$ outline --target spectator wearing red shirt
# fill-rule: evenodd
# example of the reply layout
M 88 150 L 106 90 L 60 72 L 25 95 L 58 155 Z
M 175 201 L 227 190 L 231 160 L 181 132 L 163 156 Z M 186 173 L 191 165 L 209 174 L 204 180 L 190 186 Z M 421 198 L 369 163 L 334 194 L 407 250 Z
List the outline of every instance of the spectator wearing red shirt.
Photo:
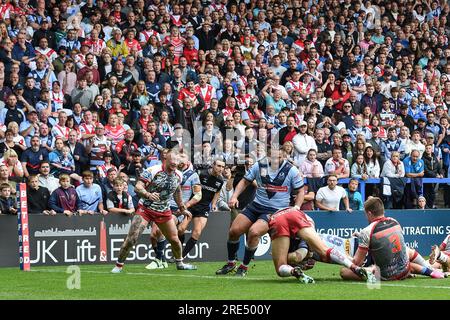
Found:
M 343 105 L 350 97 L 350 92 L 348 86 L 348 84 L 344 81 L 342 81 L 339 88 L 336 88 L 331 97 L 333 100 L 334 108 L 337 110 L 342 111 L 343 107 Z
M 197 60 L 198 62 L 198 50 L 194 48 L 195 44 L 194 39 L 190 38 L 188 39 L 187 40 L 186 45 L 184 48 L 183 52 L 183 56 L 186 57 L 188 64 L 190 65 L 192 60 Z
M 132 160 L 132 152 L 138 150 L 138 148 L 137 144 L 133 142 L 134 138 L 134 132 L 132 129 L 128 129 L 125 134 L 125 135 L 124 139 L 118 142 L 115 148 L 115 150 L 117 153 L 122 164 L 128 165 Z

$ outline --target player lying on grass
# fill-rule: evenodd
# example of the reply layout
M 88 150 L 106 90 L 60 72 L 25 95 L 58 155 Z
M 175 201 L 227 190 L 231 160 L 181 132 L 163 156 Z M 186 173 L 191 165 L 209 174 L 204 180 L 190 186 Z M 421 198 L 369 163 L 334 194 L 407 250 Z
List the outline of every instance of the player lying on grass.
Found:
M 269 219 L 269 232 L 272 242 L 272 257 L 277 274 L 281 277 L 285 277 L 294 276 L 303 283 L 315 283 L 312 278 L 304 274 L 300 267 L 293 267 L 288 264 L 288 257 L 291 239 L 297 237 L 303 239 L 313 251 L 318 254 L 323 262 L 340 264 L 346 267 L 357 276 L 366 280 L 371 283 L 376 281 L 374 274 L 370 271 L 353 263 L 350 258 L 337 249 L 328 247 L 315 231 L 313 220 L 302 211 L 294 207 L 280 210 L 272 215 L 268 215 Z
M 313 268 L 316 261 L 320 261 L 320 257 L 315 253 L 309 250 L 307 244 L 302 240 L 298 238 L 291 240 L 291 246 L 289 250 L 288 263 L 293 266 L 301 266 L 302 270 L 307 270 Z M 354 257 L 358 249 L 359 241 L 357 237 L 345 238 L 327 234 L 318 233 L 318 234 L 327 246 L 336 248 L 352 258 Z M 435 269 L 439 269 L 439 265 L 432 266 L 426 262 L 426 261 L 418 252 L 413 249 L 407 248 L 408 255 L 410 263 L 422 266 L 411 269 L 411 274 L 419 274 L 427 276 L 434 277 L 439 274 L 438 272 L 434 273 Z M 365 259 L 362 266 L 367 267 L 374 263 L 371 255 L 366 255 Z
M 440 247 L 436 245 L 432 246 L 432 251 L 430 255 L 429 263 L 434 267 L 443 269 L 446 273 L 449 269 L 450 246 L 450 235 L 447 235 L 447 236 L 441 244 Z
M 399 223 L 394 219 L 389 217 L 385 217 L 384 205 L 381 199 L 377 197 L 369 197 L 364 204 L 364 210 L 370 224 L 362 230 L 358 237 L 359 243 L 358 248 L 353 259 L 353 263 L 358 266 L 362 266 L 367 254 L 371 255 L 380 272 L 380 280 L 400 280 L 409 277 L 411 273 L 417 273 L 431 276 L 433 278 L 445 278 L 444 274 L 440 271 L 429 266 L 423 258 L 415 250 L 408 250 L 402 233 L 402 229 Z M 360 280 L 364 278 L 354 272 L 353 269 L 343 268 L 341 271 L 341 277 L 346 280 Z

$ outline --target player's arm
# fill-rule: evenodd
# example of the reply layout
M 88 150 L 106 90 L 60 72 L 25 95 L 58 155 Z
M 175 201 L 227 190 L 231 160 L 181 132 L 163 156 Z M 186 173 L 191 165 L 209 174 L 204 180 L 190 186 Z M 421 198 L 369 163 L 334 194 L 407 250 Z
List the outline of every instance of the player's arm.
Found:
M 301 187 L 297 189 L 297 194 L 295 200 L 295 207 L 298 209 L 300 209 L 304 201 L 305 196 L 304 193 L 304 186 Z
M 188 211 L 186 206 L 183 202 L 182 197 L 182 193 L 181 188 L 182 187 L 178 186 L 174 194 L 174 199 L 178 207 L 181 214 L 186 216 L 188 217 L 192 217 L 191 213 Z
M 359 246 L 353 258 L 353 263 L 358 266 L 362 266 L 366 257 L 368 250 L 367 248 Z
M 217 211 L 217 203 L 220 197 L 220 190 L 217 192 L 216 192 L 212 200 L 211 207 L 212 212 Z
M 158 201 L 159 199 L 159 194 L 157 193 L 151 193 L 145 190 L 145 184 L 143 181 L 139 181 L 136 183 L 135 190 L 136 194 L 140 197 L 154 201 Z
M 193 188 L 193 196 L 186 204 L 186 208 L 189 208 L 193 206 L 199 202 L 202 198 L 202 196 L 201 185 L 194 185 Z
M 295 203 L 295 208 L 300 209 L 304 201 L 305 194 L 304 193 L 304 181 L 302 176 L 300 172 L 296 168 L 293 172 L 291 168 L 290 174 L 292 174 L 291 183 L 291 187 L 294 192 L 296 192 Z
M 229 201 L 229 207 L 232 208 L 236 208 L 238 205 L 238 198 L 241 193 L 250 185 L 251 185 L 253 181 L 250 181 L 245 178 L 243 178 L 238 184 L 236 187 L 235 191 Z

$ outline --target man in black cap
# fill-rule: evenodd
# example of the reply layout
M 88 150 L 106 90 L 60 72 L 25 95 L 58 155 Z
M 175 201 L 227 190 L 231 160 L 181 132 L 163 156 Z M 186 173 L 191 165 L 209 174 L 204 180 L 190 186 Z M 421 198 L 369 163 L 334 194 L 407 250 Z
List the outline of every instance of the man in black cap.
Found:
M 374 126 L 371 130 L 371 134 L 372 134 L 371 138 L 366 141 L 366 142 L 370 144 L 374 150 L 378 158 L 380 159 L 381 155 L 381 148 L 382 140 L 379 136 L 379 128 Z
M 255 127 L 257 126 L 260 119 L 264 117 L 264 113 L 260 110 L 258 108 L 259 104 L 259 100 L 256 96 L 250 100 L 250 104 L 249 107 L 242 112 L 242 120 L 245 125 L 249 127 Z
M 40 26 L 40 29 L 36 30 L 33 36 L 33 38 L 32 43 L 34 47 L 38 47 L 40 40 L 45 37 L 48 41 L 48 46 L 51 48 L 56 48 L 56 40 L 55 33 L 49 29 L 49 23 L 47 19 L 43 19 Z
M 199 50 L 205 50 L 203 51 L 213 50 L 216 43 L 215 35 L 211 29 L 211 24 L 207 21 L 203 21 L 201 29 L 197 30 L 195 34 L 199 40 Z
M 58 53 L 58 57 L 54 60 L 52 64 L 53 64 L 55 74 L 59 74 L 59 72 L 63 71 L 65 62 L 69 60 L 73 60 L 71 58 L 67 56 L 67 47 L 65 46 L 60 46 L 57 53 Z

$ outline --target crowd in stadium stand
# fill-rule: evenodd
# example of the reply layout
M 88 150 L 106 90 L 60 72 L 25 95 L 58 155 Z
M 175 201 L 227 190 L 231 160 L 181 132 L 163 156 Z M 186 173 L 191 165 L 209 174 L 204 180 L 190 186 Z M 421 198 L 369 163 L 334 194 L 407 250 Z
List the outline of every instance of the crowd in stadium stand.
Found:
M 194 170 L 209 169 L 215 159 L 223 159 L 231 170 L 225 170 L 224 178 L 230 181 L 268 153 L 269 147 L 283 149 L 286 158 L 300 168 L 316 201 L 310 200 L 309 209 L 325 206 L 320 201 L 330 192 L 337 195 L 327 184 L 326 177 L 334 174 L 339 178 L 355 178 L 346 191 L 353 209 L 361 209 L 357 183 L 380 177 L 380 183 L 365 185 L 365 193 L 384 196 L 388 208 L 416 208 L 425 197 L 427 208 L 436 208 L 436 195 L 442 189 L 444 207 L 450 207 L 450 183 L 422 184 L 421 178 L 448 178 L 450 159 L 450 32 L 449 5 L 448 1 L 426 0 L 361 1 L 357 0 L 185 0 L 61 0 L 2 0 L 0 7 L 0 164 L 0 210 L 4 213 L 15 213 L 13 197 L 17 182 L 28 182 L 29 211 L 49 214 L 106 212 L 123 201 L 109 195 L 118 176 L 128 185 L 127 205 L 130 213 L 137 199 L 133 186 L 144 168 L 161 163 L 167 150 L 174 148 L 189 152 Z M 223 210 L 234 185 L 225 182 L 221 201 Z

